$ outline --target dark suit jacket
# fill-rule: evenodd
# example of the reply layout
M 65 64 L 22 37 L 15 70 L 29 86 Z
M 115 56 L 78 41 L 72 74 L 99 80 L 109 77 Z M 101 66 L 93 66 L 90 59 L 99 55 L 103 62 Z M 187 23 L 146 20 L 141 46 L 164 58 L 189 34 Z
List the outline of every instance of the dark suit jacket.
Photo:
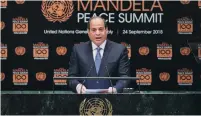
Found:
M 98 77 L 129 77 L 130 75 L 130 63 L 128 57 L 128 53 L 127 49 L 123 45 L 107 40 L 102 59 L 98 75 L 96 72 L 95 65 L 93 57 L 92 46 L 91 41 L 89 41 L 85 43 L 79 44 L 74 46 L 72 51 L 70 60 L 69 65 L 68 76 L 71 77 L 97 77 L 97 79 L 86 79 L 84 82 L 85 87 L 88 89 L 107 89 L 111 86 L 111 82 L 118 92 L 121 92 L 123 88 L 127 86 L 128 85 L 130 81 L 128 80 L 115 80 L 117 81 L 106 79 L 108 80 L 98 79 Z M 81 81 L 77 79 L 70 79 L 69 81 L 69 85 L 76 93 L 76 88 L 77 84 L 82 83 L 83 83 L 83 80 Z

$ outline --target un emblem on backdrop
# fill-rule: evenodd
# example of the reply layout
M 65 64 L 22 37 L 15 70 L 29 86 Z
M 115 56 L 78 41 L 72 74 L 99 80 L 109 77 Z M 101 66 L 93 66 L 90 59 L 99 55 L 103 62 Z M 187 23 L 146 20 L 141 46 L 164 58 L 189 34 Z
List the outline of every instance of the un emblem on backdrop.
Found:
M 46 19 L 51 22 L 57 22 L 57 21 L 61 23 L 61 22 L 65 22 L 66 21 L 71 17 L 74 10 L 74 8 L 72 0 L 60 1 L 61 0 L 46 1 L 44 0 L 42 1 L 41 10 Z
M 5 26 L 5 23 L 2 21 L 1 20 L 0 26 L 1 30 L 3 30 Z
M 160 80 L 163 81 L 168 81 L 170 78 L 170 74 L 167 72 L 161 72 L 159 75 Z
M 26 51 L 25 47 L 21 46 L 17 46 L 15 49 L 15 53 L 19 56 L 20 56 L 24 55 Z
M 67 48 L 64 46 L 60 46 L 56 48 L 56 51 L 58 55 L 65 55 L 67 52 Z

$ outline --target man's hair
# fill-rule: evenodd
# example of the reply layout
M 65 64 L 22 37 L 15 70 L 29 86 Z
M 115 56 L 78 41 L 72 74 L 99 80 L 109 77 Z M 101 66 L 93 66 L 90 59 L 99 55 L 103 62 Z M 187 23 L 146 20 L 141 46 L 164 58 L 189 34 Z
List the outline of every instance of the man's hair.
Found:
M 88 20 L 87 29 L 91 30 L 90 29 L 90 22 L 94 19 L 98 19 L 96 18 L 102 19 L 104 23 L 104 27 L 107 28 L 108 26 L 104 18 L 103 18 L 99 16 L 93 16 L 95 17 L 91 17 L 89 21 Z

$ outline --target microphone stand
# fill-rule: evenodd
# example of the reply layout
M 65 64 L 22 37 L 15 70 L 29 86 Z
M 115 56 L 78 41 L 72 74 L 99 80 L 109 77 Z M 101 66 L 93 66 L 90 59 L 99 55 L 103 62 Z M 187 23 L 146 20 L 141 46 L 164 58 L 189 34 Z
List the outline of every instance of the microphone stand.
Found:
M 107 66 L 105 66 L 108 76 L 110 77 L 110 76 Z M 112 95 L 113 93 L 113 85 L 111 81 L 111 80 L 110 78 L 110 83 L 112 86 Z
M 139 85 L 138 83 L 139 92 L 140 94 L 140 87 L 141 83 L 140 82 L 140 78 L 139 81 Z
M 54 82 L 54 77 L 53 80 L 53 95 L 54 93 L 54 87 L 55 83 Z
M 92 65 L 89 70 L 86 76 L 84 77 L 88 77 L 89 74 L 94 66 L 95 65 Z M 85 78 L 81 85 L 80 93 L 82 94 L 82 89 L 86 79 Z

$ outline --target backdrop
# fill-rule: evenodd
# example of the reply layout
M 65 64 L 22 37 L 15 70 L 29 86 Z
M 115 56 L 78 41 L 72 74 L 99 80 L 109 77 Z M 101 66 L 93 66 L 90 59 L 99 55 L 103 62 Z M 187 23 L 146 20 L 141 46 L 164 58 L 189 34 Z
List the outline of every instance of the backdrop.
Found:
M 88 41 L 87 28 L 87 22 L 91 16 L 99 15 L 106 19 L 109 26 L 108 39 L 125 45 L 128 49 L 128 54 L 131 64 L 131 72 L 133 77 L 137 76 L 141 78 L 141 90 L 172 90 L 177 91 L 182 90 L 201 91 L 201 67 L 200 63 L 201 57 L 201 1 L 177 1 L 172 2 L 152 1 L 147 2 L 141 1 L 125 1 L 121 0 L 115 1 L 108 0 L 104 2 L 100 0 L 96 1 L 59 1 L 55 0 L 51 1 L 11 1 L 2 0 L 1 3 L 1 75 L 1 90 L 69 90 L 67 81 L 69 61 L 73 45 Z M 135 88 L 138 82 L 134 81 L 128 86 Z M 193 47 L 189 46 L 188 41 L 193 42 Z

